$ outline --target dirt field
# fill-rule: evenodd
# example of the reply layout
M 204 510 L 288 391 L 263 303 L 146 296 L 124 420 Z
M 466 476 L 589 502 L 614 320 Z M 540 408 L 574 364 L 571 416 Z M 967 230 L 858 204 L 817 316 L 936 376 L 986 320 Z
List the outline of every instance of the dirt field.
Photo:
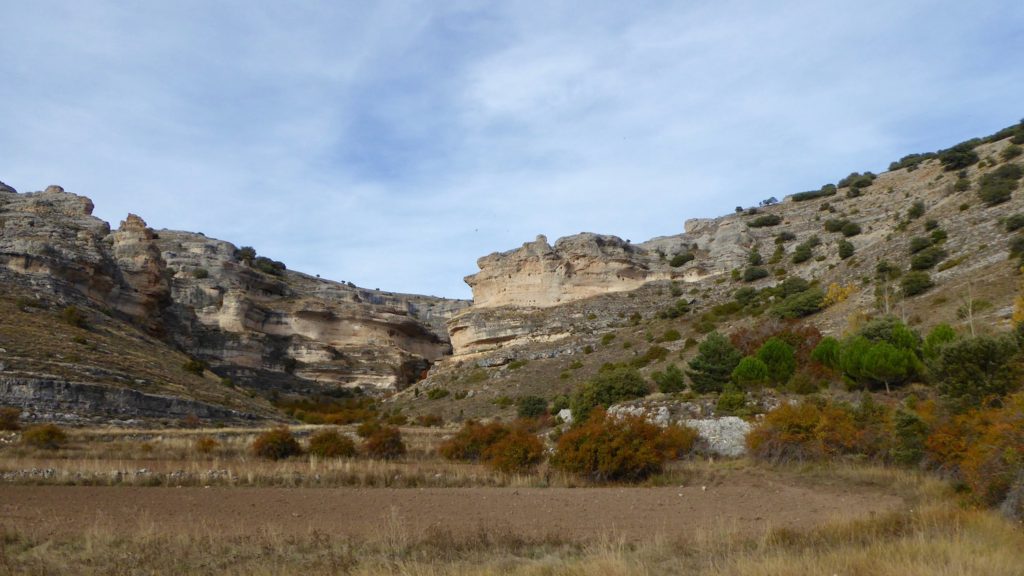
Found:
M 548 535 L 584 540 L 609 534 L 631 539 L 643 539 L 659 533 L 672 538 L 690 536 L 701 530 L 757 533 L 766 528 L 810 528 L 829 521 L 852 519 L 896 509 L 904 502 L 897 496 L 871 487 L 802 486 L 795 481 L 742 472 L 724 477 L 714 486 L 606 488 L 430 488 L 423 489 L 199 488 L 85 487 L 75 486 L 0 486 L 0 526 L 43 536 L 62 536 L 97 527 L 128 532 L 139 530 L 174 533 L 196 530 L 222 534 L 250 535 L 268 531 L 284 535 L 303 535 L 315 531 L 341 536 L 375 539 L 396 528 L 414 537 L 438 528 L 461 536 L 487 529 L 529 536 Z

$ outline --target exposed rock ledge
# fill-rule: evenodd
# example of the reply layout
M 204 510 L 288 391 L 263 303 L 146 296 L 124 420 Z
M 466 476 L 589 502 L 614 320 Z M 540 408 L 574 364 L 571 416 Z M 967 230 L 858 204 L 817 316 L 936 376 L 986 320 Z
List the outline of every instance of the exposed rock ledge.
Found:
M 478 308 L 505 306 L 548 307 L 605 293 L 632 290 L 653 280 L 670 278 L 671 274 L 666 265 L 658 263 L 659 257 L 642 248 L 614 236 L 584 233 L 559 239 L 552 248 L 543 234 L 515 250 L 493 254 L 480 258 L 477 263 L 481 271 L 464 279 L 473 290 L 473 307 Z
M 0 378 L 0 396 L 5 403 L 22 409 L 26 420 L 42 420 L 76 424 L 136 419 L 154 419 L 177 420 L 193 415 L 204 420 L 218 420 L 235 423 L 249 421 L 264 420 L 266 416 L 234 410 L 202 402 L 182 398 L 149 394 L 130 389 L 67 381 L 29 378 Z

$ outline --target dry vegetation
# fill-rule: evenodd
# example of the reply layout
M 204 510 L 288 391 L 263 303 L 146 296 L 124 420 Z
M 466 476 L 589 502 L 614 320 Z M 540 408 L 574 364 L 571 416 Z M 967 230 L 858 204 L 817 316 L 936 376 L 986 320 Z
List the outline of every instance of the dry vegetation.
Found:
M 111 527 L 100 522 L 79 534 L 54 536 L 8 527 L 0 533 L 0 574 L 339 574 L 731 574 L 756 575 L 825 574 L 969 574 L 1016 575 L 1024 561 L 1024 532 L 991 512 L 964 508 L 957 503 L 942 484 L 914 473 L 862 467 L 833 466 L 774 470 L 780 474 L 798 475 L 806 482 L 830 482 L 882 486 L 907 498 L 908 508 L 852 522 L 834 522 L 809 530 L 775 529 L 753 536 L 722 526 L 695 531 L 687 537 L 674 538 L 653 534 L 642 541 L 630 540 L 611 532 L 600 538 L 577 539 L 540 532 L 530 537 L 501 528 L 482 528 L 470 535 L 457 535 L 440 527 L 415 534 L 394 511 L 381 510 L 379 532 L 365 538 L 340 537 L 316 530 L 300 535 L 263 531 L 255 535 L 226 535 L 201 526 L 171 535 L 159 529 L 157 519 L 140 519 L 137 527 Z

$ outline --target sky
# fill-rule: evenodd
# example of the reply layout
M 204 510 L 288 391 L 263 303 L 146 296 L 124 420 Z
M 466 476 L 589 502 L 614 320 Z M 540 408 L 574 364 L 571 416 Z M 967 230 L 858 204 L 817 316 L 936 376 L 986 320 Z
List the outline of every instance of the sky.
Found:
M 463 276 L 477 272 L 476 258 L 547 235 L 550 240 L 584 231 L 612 234 L 637 242 L 682 232 L 687 218 L 720 216 L 763 199 L 819 187 L 854 171 L 884 171 L 890 162 L 910 153 L 932 151 L 1015 124 L 1024 116 L 1024 1 L 988 1 L 605 1 L 224 1 L 0 0 L 0 180 L 26 193 L 54 184 L 94 199 L 96 215 L 116 226 L 130 211 L 155 228 L 189 230 L 248 246 L 299 271 L 381 290 L 469 298 Z

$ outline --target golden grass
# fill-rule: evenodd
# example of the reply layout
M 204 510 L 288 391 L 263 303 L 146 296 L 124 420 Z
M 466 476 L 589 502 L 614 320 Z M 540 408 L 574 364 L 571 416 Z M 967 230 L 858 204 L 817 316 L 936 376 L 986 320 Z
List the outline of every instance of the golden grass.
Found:
M 741 536 L 725 527 L 675 542 L 654 534 L 646 542 L 630 543 L 611 534 L 591 541 L 571 541 L 555 536 L 526 537 L 497 530 L 483 530 L 459 539 L 440 528 L 418 536 L 409 533 L 394 514 L 382 510 L 381 527 L 377 535 L 364 540 L 341 538 L 315 531 L 296 537 L 266 531 L 256 536 L 222 536 L 200 526 L 187 533 L 169 535 L 154 528 L 153 520 L 141 520 L 137 530 L 127 532 L 100 525 L 72 537 L 51 538 L 10 529 L 0 534 L 0 574 L 349 574 L 373 576 L 384 574 L 437 575 L 503 574 L 526 575 L 653 575 L 658 574 L 772 576 L 813 574 L 860 575 L 1019 575 L 1024 562 L 1024 531 L 991 512 L 963 509 L 944 496 L 938 499 L 923 493 L 923 507 L 860 521 L 831 524 L 809 531 L 769 531 L 756 538 Z

